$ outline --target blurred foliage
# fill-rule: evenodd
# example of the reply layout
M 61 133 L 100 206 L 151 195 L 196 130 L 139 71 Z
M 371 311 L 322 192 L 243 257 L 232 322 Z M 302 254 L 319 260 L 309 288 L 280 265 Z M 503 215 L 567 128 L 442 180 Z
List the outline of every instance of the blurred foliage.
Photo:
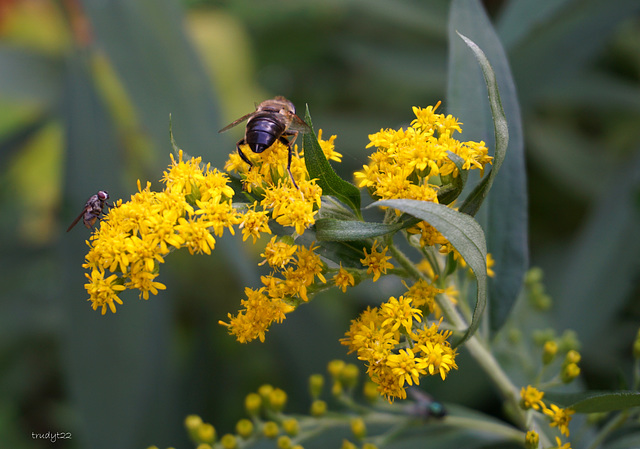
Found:
M 232 239 L 225 239 L 212 257 L 170 256 L 166 291 L 146 303 L 131 302 L 113 317 L 99 317 L 84 302 L 82 267 L 86 230 L 63 233 L 89 195 L 106 188 L 114 198 L 128 198 L 137 180 L 158 180 L 171 148 L 168 137 L 169 112 L 177 142 L 189 153 L 221 166 L 237 137 L 217 134 L 227 122 L 254 109 L 252 104 L 277 94 L 290 98 L 301 112 L 308 103 L 316 125 L 327 136 L 338 134 L 337 149 L 346 156 L 338 169 L 343 177 L 364 163 L 368 134 L 409 121 L 408 107 L 446 101 L 448 1 L 421 2 L 413 0 L 248 1 L 94 0 L 7 0 L 0 2 L 0 284 L 2 312 L 0 316 L 0 447 L 45 448 L 52 443 L 31 438 L 31 432 L 72 432 L 73 439 L 56 441 L 57 448 L 133 448 L 151 444 L 180 446 L 185 437 L 180 425 L 187 413 L 197 413 L 229 429 L 240 414 L 244 394 L 264 382 L 287 386 L 293 409 L 304 409 L 306 377 L 345 352 L 337 341 L 368 296 L 393 293 L 396 286 L 357 287 L 350 305 L 328 295 L 295 313 L 285 324 L 273 329 L 266 344 L 237 345 L 216 322 L 237 308 L 243 285 L 257 285 L 256 253 Z M 559 330 L 573 326 L 584 343 L 585 379 L 595 387 L 617 386 L 618 374 L 611 366 L 625 366 L 640 316 L 640 126 L 640 6 L 636 0 L 619 0 L 614 8 L 605 0 L 485 1 L 507 53 L 520 99 L 528 172 L 531 260 L 545 270 Z M 489 411 L 498 403 L 470 370 L 461 370 L 437 392 L 439 397 Z

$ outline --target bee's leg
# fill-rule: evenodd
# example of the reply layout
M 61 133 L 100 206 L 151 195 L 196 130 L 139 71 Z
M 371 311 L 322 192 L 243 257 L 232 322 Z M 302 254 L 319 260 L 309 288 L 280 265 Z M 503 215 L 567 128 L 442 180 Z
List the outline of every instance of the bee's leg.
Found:
M 299 187 L 297 185 L 290 169 L 291 165 L 293 150 L 293 144 L 297 137 L 298 131 L 290 133 L 286 133 L 286 135 L 290 135 L 294 137 L 290 141 L 285 138 L 284 135 L 279 138 L 280 142 L 287 146 L 288 150 L 288 157 L 287 170 L 290 176 L 292 183 L 299 191 Z
M 243 161 L 244 161 L 248 164 L 250 168 L 254 166 L 251 162 L 241 149 L 241 145 L 242 145 L 246 144 L 245 139 L 242 139 L 237 142 L 236 146 L 238 153 Z

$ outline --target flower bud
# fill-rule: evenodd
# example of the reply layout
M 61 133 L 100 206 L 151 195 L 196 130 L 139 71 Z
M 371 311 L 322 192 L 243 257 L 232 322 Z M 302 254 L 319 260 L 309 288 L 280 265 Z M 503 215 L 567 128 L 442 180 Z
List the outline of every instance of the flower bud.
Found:
M 351 419 L 350 424 L 352 432 L 357 439 L 362 440 L 366 435 L 366 427 L 365 423 L 363 419 L 358 417 Z
M 576 363 L 570 363 L 563 367 L 561 374 L 561 378 L 564 383 L 569 383 L 579 376 L 580 372 L 580 369 Z
M 378 388 L 377 384 L 371 381 L 366 381 L 363 388 L 363 392 L 365 397 L 368 401 L 372 403 L 376 401 L 380 398 L 380 395 L 377 388 Z
M 326 413 L 327 409 L 327 405 L 325 401 L 320 400 L 316 400 L 312 402 L 310 414 L 315 417 L 319 417 L 324 415 Z
M 359 375 L 359 369 L 355 364 L 349 363 L 343 369 L 340 375 L 341 380 L 344 386 L 349 389 L 353 388 L 357 384 Z
M 278 438 L 277 443 L 277 448 L 280 449 L 291 449 L 293 445 L 292 444 L 291 438 L 285 435 L 283 435 Z
M 237 422 L 236 427 L 236 432 L 244 439 L 248 439 L 253 433 L 254 427 L 253 422 L 247 419 L 242 419 Z
M 263 433 L 265 437 L 272 439 L 276 438 L 279 433 L 279 429 L 278 424 L 272 421 L 266 421 L 263 428 Z
M 246 396 L 245 401 L 245 408 L 249 416 L 255 416 L 259 414 L 262 403 L 262 399 L 260 395 L 256 393 L 251 393 Z
M 548 365 L 554 360 L 556 355 L 558 351 L 558 346 L 556 342 L 552 340 L 550 340 L 544 343 L 543 350 L 543 354 L 542 356 L 543 364 Z
M 320 374 L 315 374 L 310 376 L 309 380 L 309 384 L 310 394 L 313 399 L 317 399 L 321 395 L 324 384 L 324 376 Z
M 327 369 L 329 373 L 332 377 L 334 379 L 338 379 L 346 363 L 342 360 L 337 359 L 329 362 Z
M 293 418 L 288 418 L 283 421 L 282 424 L 283 429 L 288 435 L 295 436 L 299 433 L 300 429 L 300 425 L 297 419 Z
M 276 388 L 271 391 L 269 395 L 269 402 L 270 406 L 273 411 L 278 412 L 282 411 L 287 401 L 287 394 L 282 389 Z
M 525 439 L 525 445 L 526 449 L 538 449 L 539 445 L 539 436 L 535 431 L 531 430 L 527 432 Z
M 221 446 L 225 449 L 235 449 L 238 447 L 238 443 L 236 438 L 234 435 L 230 434 L 225 434 L 220 440 L 220 442 Z

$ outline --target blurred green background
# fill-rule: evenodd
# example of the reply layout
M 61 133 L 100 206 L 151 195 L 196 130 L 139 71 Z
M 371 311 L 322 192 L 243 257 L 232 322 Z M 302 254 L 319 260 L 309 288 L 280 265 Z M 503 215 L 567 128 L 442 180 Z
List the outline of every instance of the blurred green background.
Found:
M 169 288 L 146 302 L 128 294 L 117 314 L 99 315 L 85 301 L 83 259 L 89 233 L 81 225 L 68 234 L 64 232 L 90 195 L 104 188 L 115 198 L 127 199 L 135 190 L 136 179 L 157 184 L 169 160 L 169 113 L 177 142 L 185 151 L 221 167 L 243 129 L 220 135 L 216 131 L 270 96 L 285 95 L 302 110 L 308 103 L 315 125 L 327 137 L 337 134 L 336 146 L 345 157 L 337 170 L 345 177 L 366 162 L 368 135 L 384 127 L 398 127 L 411 121 L 411 107 L 446 102 L 449 1 L 383 0 L 276 1 L 80 0 L 2 0 L 0 10 L 0 448 L 50 448 L 53 443 L 32 438 L 32 432 L 70 432 L 73 439 L 56 441 L 58 448 L 140 448 L 148 445 L 189 447 L 181 424 L 187 413 L 198 413 L 225 434 L 243 414 L 243 397 L 264 382 L 287 389 L 291 412 L 307 410 L 307 376 L 324 370 L 329 359 L 347 357 L 338 340 L 361 308 L 398 292 L 396 283 L 357 286 L 349 296 L 324 294 L 269 331 L 266 343 L 237 344 L 217 322 L 238 309 L 244 286 L 259 285 L 258 248 L 224 237 L 211 257 L 173 253 L 162 268 L 160 280 Z M 483 2 L 509 57 L 520 102 L 528 174 L 531 263 L 545 269 L 548 293 L 554 298 L 553 320 L 558 329 L 575 328 L 583 344 L 583 373 L 590 388 L 617 388 L 628 371 L 630 346 L 640 321 L 640 5 L 634 0 L 531 1 L 487 1 Z M 460 359 L 461 368 L 445 382 L 428 383 L 439 398 L 498 413 L 497 399 L 478 376 L 469 359 Z M 460 114 L 463 123 L 474 119 Z

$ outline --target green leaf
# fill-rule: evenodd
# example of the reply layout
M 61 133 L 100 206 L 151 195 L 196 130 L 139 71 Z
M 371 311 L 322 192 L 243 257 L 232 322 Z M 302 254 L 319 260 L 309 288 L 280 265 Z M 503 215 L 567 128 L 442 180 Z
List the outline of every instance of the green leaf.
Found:
M 560 257 L 555 257 L 555 265 L 548 265 L 548 273 L 545 277 L 548 283 L 550 294 L 554 297 L 555 321 L 559 328 L 570 327 L 578 333 L 586 350 L 611 356 L 610 361 L 616 360 L 611 353 L 611 347 L 621 344 L 618 336 L 608 331 L 613 323 L 617 323 L 627 304 L 632 304 L 637 298 L 637 287 L 640 274 L 640 176 L 640 151 L 631 158 L 620 163 L 608 179 L 600 182 L 601 194 L 594 199 L 594 204 L 576 238 L 565 246 L 558 248 Z
M 473 52 L 482 70 L 489 96 L 489 101 L 493 117 L 496 147 L 491 171 L 478 185 L 465 200 L 459 211 L 475 216 L 487 195 L 500 168 L 505 158 L 509 139 L 509 134 L 507 122 L 502 105 L 497 82 L 494 71 L 484 53 L 474 42 L 458 32 L 456 32 Z
M 313 130 L 313 126 L 308 106 L 307 107 L 305 117 L 305 121 L 312 129 L 308 132 L 304 133 L 303 139 L 305 163 L 310 177 L 317 180 L 318 184 L 322 189 L 324 195 L 329 195 L 335 197 L 350 207 L 358 217 L 361 217 L 360 207 L 361 203 L 360 192 L 357 187 L 339 177 L 328 162 Z
M 468 175 L 468 171 L 463 169 L 464 161 L 461 157 L 451 151 L 447 151 L 448 158 L 455 164 L 458 169 L 458 176 L 453 179 L 451 184 L 442 185 L 438 192 L 438 202 L 441 204 L 447 205 L 453 202 L 462 192 L 466 183 Z
M 170 141 L 175 156 L 178 157 L 179 153 L 179 148 L 176 143 L 173 135 L 172 126 L 172 118 L 170 113 L 169 115 L 169 133 Z
M 575 393 L 567 393 L 545 392 L 545 398 L 565 408 L 569 407 L 579 413 L 590 413 L 605 412 L 628 409 L 628 408 L 640 406 L 640 392 L 623 390 L 614 392 L 608 391 L 591 391 Z
M 316 237 L 321 241 L 348 241 L 361 240 L 380 236 L 396 232 L 407 227 L 417 224 L 420 220 L 411 218 L 395 224 L 389 224 L 348 220 L 342 220 L 327 218 L 322 218 L 315 221 Z
M 314 229 L 307 229 L 304 233 L 296 239 L 296 243 L 308 246 L 314 243 L 319 244 L 319 248 L 316 252 L 325 258 L 339 264 L 346 268 L 352 268 L 363 269 L 361 261 L 365 256 L 363 248 L 371 248 L 371 243 L 364 240 L 340 241 L 319 241 Z
M 521 290 L 524 275 L 528 267 L 528 205 L 523 137 L 520 108 L 514 82 L 505 52 L 480 2 L 473 0 L 455 0 L 452 5 L 449 28 L 450 48 L 450 58 L 448 98 L 448 112 L 464 121 L 463 131 L 466 140 L 484 140 L 491 149 L 495 140 L 494 165 L 489 174 L 472 193 L 461 208 L 461 212 L 472 212 L 477 209 L 491 187 L 491 192 L 477 218 L 486 232 L 488 250 L 496 261 L 494 278 L 489 279 L 489 322 L 491 331 L 495 332 L 504 324 Z M 477 45 L 470 44 L 468 40 L 460 39 L 458 32 L 470 37 Z M 469 45 L 474 52 L 469 52 Z
M 416 200 L 399 199 L 395 200 L 383 200 L 372 203 L 369 207 L 390 207 L 404 212 L 427 222 L 438 230 L 454 247 L 461 255 L 472 270 L 477 282 L 477 298 L 471 322 L 465 334 L 455 345 L 458 346 L 474 334 L 477 329 L 486 306 L 487 286 L 486 259 L 486 244 L 483 230 L 477 222 L 470 216 L 440 204 Z

